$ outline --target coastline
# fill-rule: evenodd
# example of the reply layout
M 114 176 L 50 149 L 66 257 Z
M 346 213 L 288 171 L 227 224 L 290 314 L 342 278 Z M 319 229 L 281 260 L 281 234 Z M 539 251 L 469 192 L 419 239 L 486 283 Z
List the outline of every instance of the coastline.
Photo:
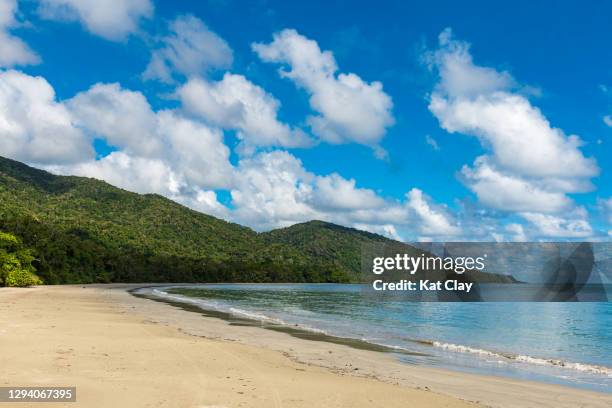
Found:
M 251 324 L 233 325 L 222 319 L 191 312 L 169 304 L 133 296 L 126 291 L 151 284 L 116 285 L 52 286 L 25 289 L 0 289 L 0 338 L 3 343 L 0 353 L 2 386 L 77 385 L 77 403 L 61 404 L 57 406 L 147 406 L 223 407 L 244 406 L 283 406 L 287 407 L 326 406 L 404 406 L 408 399 L 416 407 L 452 407 L 485 406 L 506 408 L 534 406 L 545 407 L 606 407 L 612 405 L 612 395 L 541 383 L 464 373 L 400 363 L 390 354 L 333 343 L 300 338 L 281 331 L 264 330 Z

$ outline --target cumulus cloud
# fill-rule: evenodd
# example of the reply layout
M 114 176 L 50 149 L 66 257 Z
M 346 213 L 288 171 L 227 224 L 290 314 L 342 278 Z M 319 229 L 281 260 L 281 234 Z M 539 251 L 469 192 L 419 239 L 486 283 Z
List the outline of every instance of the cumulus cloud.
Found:
M 158 158 L 137 157 L 121 151 L 117 151 L 97 160 L 92 160 L 72 165 L 58 165 L 46 166 L 47 170 L 59 174 L 78 175 L 84 177 L 90 177 L 105 181 L 112 185 L 137 193 L 153 193 L 165 196 L 184 205 L 202 212 L 223 218 L 227 218 L 228 214 L 227 208 L 218 202 L 215 191 L 206 190 L 189 183 L 188 179 L 170 164 L 166 161 Z
M 438 93 L 432 95 L 429 108 L 440 121 L 441 127 L 452 133 L 456 132 L 478 136 L 486 147 L 491 149 L 495 161 L 503 169 L 523 176 L 538 177 L 587 178 L 597 175 L 598 171 L 595 161 L 584 157 L 579 149 L 581 142 L 577 135 L 566 136 L 560 129 L 552 128 L 539 110 L 531 105 L 524 96 L 500 92 L 487 95 L 480 95 L 474 98 L 449 98 Z
M 527 235 L 523 226 L 523 225 L 516 223 L 513 223 L 506 225 L 505 230 L 509 233 L 511 234 L 510 240 L 512 241 L 519 242 L 523 242 L 527 241 Z
M 482 203 L 489 207 L 506 211 L 516 212 L 527 211 L 536 211 L 546 213 L 557 213 L 572 208 L 573 202 L 562 192 L 546 190 L 546 182 L 541 187 L 536 179 L 529 181 L 511 174 L 499 172 L 486 156 L 482 156 L 475 160 L 475 167 L 464 166 L 461 172 L 470 188 L 476 193 Z
M 241 75 L 226 73 L 222 80 L 214 82 L 208 81 L 201 78 L 193 78 L 179 88 L 176 93 L 182 103 L 183 109 L 213 125 L 227 129 L 238 130 L 237 135 L 247 147 L 252 146 L 267 146 L 304 147 L 311 144 L 311 140 L 299 129 L 294 129 L 278 120 L 277 115 L 280 106 L 280 102 L 260 87 L 254 84 Z
M 510 89 L 515 85 L 515 81 L 508 72 L 500 72 L 492 68 L 478 66 L 474 64 L 470 51 L 470 44 L 454 39 L 451 29 L 447 28 L 439 36 L 439 50 L 425 54 L 425 61 L 434 69 L 438 70 L 439 76 L 438 90 L 451 97 L 464 97 L 468 98 Z
M 267 229 L 279 226 L 286 226 L 296 223 L 318 218 L 320 214 L 308 204 L 308 199 L 312 193 L 312 187 L 311 183 L 314 176 L 305 170 L 299 160 L 287 152 L 281 151 L 276 151 L 268 153 L 261 153 L 254 157 L 241 160 L 238 167 L 237 186 L 231 191 L 232 201 L 237 219 L 259 229 Z
M 384 200 L 377 195 L 374 191 L 356 187 L 356 181 L 353 179 L 346 179 L 336 173 L 323 177 L 317 177 L 315 181 L 315 188 L 312 201 L 319 208 L 332 211 L 361 210 L 379 209 L 385 206 Z
M 434 205 L 429 197 L 425 196 L 420 189 L 414 188 L 407 193 L 407 204 L 408 208 L 412 209 L 417 216 L 421 221 L 419 228 L 419 232 L 428 236 L 454 236 L 459 235 L 462 231 L 456 224 L 448 213 L 440 206 Z
M 426 232 L 432 237 L 455 232 L 440 207 L 423 198 L 420 206 L 415 206 L 415 201 L 400 201 L 385 199 L 372 190 L 358 186 L 356 181 L 337 174 L 318 175 L 306 170 L 300 160 L 286 151 L 261 152 L 242 158 L 235 168 L 229 161 L 229 150 L 223 142 L 223 135 L 220 129 L 182 115 L 180 111 L 168 110 L 154 111 L 141 93 L 125 89 L 118 84 L 97 84 L 64 102 L 55 102 L 53 90 L 45 80 L 12 71 L 0 77 L 1 100 L 5 140 L 14 141 L 15 135 L 26 138 L 19 144 L 5 143 L 3 154 L 35 163 L 56 173 L 94 177 L 131 191 L 160 194 L 199 211 L 244 223 L 259 229 L 267 229 L 315 219 L 321 219 L 375 232 L 397 239 L 412 232 Z M 104 157 L 95 160 L 91 142 L 94 137 L 103 139 L 116 150 Z M 231 209 L 220 203 L 214 189 L 230 189 L 232 200 Z M 24 157 L 29 152 L 50 157 Z M 14 121 L 8 118 L 23 115 Z
M 458 236 L 462 232 L 458 224 L 444 207 L 435 203 L 420 190 L 416 189 L 411 190 L 403 201 L 383 198 L 370 189 L 358 187 L 355 179 L 347 179 L 338 174 L 317 175 L 306 170 L 300 160 L 286 151 L 260 152 L 252 157 L 242 159 L 237 168 L 236 186 L 231 191 L 234 218 L 238 221 L 262 230 L 285 226 L 314 219 L 319 219 L 381 234 L 396 239 L 413 236 L 419 234 L 438 239 Z
M 79 126 L 92 135 L 105 139 L 111 145 L 132 157 L 161 160 L 189 184 L 201 188 L 218 188 L 227 187 L 232 183 L 233 169 L 229 161 L 229 150 L 223 141 L 223 135 L 220 130 L 182 116 L 171 110 L 165 110 L 154 112 L 146 99 L 141 93 L 123 89 L 117 84 L 96 84 L 86 91 L 78 94 L 67 103 Z M 147 160 L 138 163 L 149 163 Z
M 390 232 L 392 224 L 406 224 L 408 212 L 400 203 L 388 202 L 371 190 L 357 187 L 355 180 L 345 178 L 335 173 L 327 175 L 317 175 L 305 169 L 301 161 L 286 151 L 277 150 L 270 152 L 262 152 L 250 157 L 240 160 L 237 170 L 236 184 L 231 193 L 235 217 L 239 221 L 263 230 L 316 219 L 323 220 L 380 232 L 385 231 Z
M 229 220 L 230 218 L 230 213 L 227 207 L 225 207 L 222 203 L 218 201 L 217 193 L 214 191 L 209 191 L 201 190 L 194 196 L 190 196 L 179 201 L 184 205 L 198 211 L 221 218 Z
M 268 44 L 255 43 L 251 46 L 263 61 L 288 65 L 290 70 L 280 69 L 280 75 L 290 79 L 310 93 L 310 107 L 319 114 L 308 117 L 308 122 L 315 134 L 322 139 L 331 143 L 344 143 L 353 142 L 374 147 L 377 146 L 389 127 L 395 122 L 392 113 L 392 98 L 384 92 L 382 83 L 377 81 L 368 83 L 352 72 L 336 74 L 338 67 L 331 51 L 322 51 L 317 43 L 292 29 L 286 29 L 274 35 L 273 41 Z
M 149 18 L 153 15 L 154 7 L 151 0 L 124 0 L 120 1 L 110 0 L 40 0 L 38 12 L 42 18 L 59 21 L 78 21 L 90 32 L 103 38 L 114 41 L 124 40 L 128 35 L 137 31 L 141 20 Z
M 582 142 L 578 136 L 565 134 L 563 130 L 553 127 L 541 111 L 530 102 L 521 90 L 520 86 L 508 72 L 476 65 L 473 60 L 468 43 L 454 39 L 448 28 L 439 35 L 439 49 L 426 54 L 425 60 L 438 74 L 439 80 L 429 98 L 429 109 L 439 121 L 441 127 L 451 133 L 460 133 L 476 136 L 488 153 L 477 158 L 472 167 L 465 165 L 460 173 L 467 186 L 475 192 L 481 203 L 493 209 L 529 214 L 525 218 L 548 236 L 562 236 L 564 230 L 568 237 L 575 237 L 588 229 L 581 223 L 589 223 L 585 220 L 576 222 L 559 219 L 556 215 L 574 209 L 576 205 L 566 194 L 588 191 L 593 188 L 590 179 L 600 173 L 595 159 L 585 157 L 580 149 Z
M 549 238 L 585 238 L 593 236 L 593 230 L 586 217 L 586 212 L 580 208 L 569 216 L 561 216 L 537 213 L 522 213 L 521 216 L 530 222 L 537 228 L 539 235 Z
M 12 67 L 18 65 L 25 65 L 36 64 L 40 62 L 40 58 L 20 39 L 10 34 L 10 30 L 19 25 L 15 17 L 18 7 L 17 0 L 0 0 L 0 67 Z
M 399 241 L 403 241 L 404 239 L 397 230 L 397 229 L 394 225 L 390 224 L 377 225 L 356 223 L 353 224 L 353 228 L 381 235 L 386 237 L 392 239 Z
M 202 187 L 213 188 L 225 188 L 233 184 L 233 168 L 229 160 L 229 149 L 223 142 L 223 134 L 219 129 L 211 128 L 201 123 L 190 120 L 170 111 L 162 111 L 158 114 L 159 120 L 159 133 L 165 137 L 170 148 L 166 156 L 184 175 L 188 181 Z
M 122 88 L 119 84 L 97 84 L 65 101 L 56 101 L 53 89 L 43 78 L 29 76 L 13 70 L 0 74 L 0 134 L 6 142 L 2 144 L 1 154 L 34 163 L 55 173 L 93 177 L 134 192 L 160 194 L 196 210 L 244 223 L 259 229 L 267 229 L 315 219 L 321 219 L 384 234 L 396 238 L 412 227 L 433 235 L 453 231 L 441 222 L 439 207 L 427 200 L 418 208 L 411 203 L 385 199 L 372 190 L 358 186 L 356 181 L 337 174 L 318 175 L 306 170 L 300 160 L 286 151 L 259 152 L 241 158 L 235 168 L 229 161 L 229 148 L 224 144 L 222 129 L 186 116 L 179 110 L 153 110 L 146 98 L 139 92 Z M 96 159 L 91 143 L 94 138 L 102 139 L 115 150 L 103 157 Z M 228 208 L 218 201 L 215 189 L 226 189 L 231 192 L 232 206 Z M 433 226 L 420 226 L 424 222 Z M 430 213 L 423 212 L 423 205 Z
M 66 110 L 73 120 L 79 131 L 104 140 L 116 150 L 99 159 L 90 158 L 74 163 L 60 163 L 44 166 L 54 173 L 75 175 L 97 178 L 124 189 L 140 193 L 154 193 L 162 195 L 196 210 L 224 218 L 230 218 L 229 210 L 219 202 L 214 189 L 231 187 L 234 182 L 234 169 L 229 160 L 230 149 L 224 144 L 221 130 L 184 116 L 173 110 L 154 111 L 145 97 L 139 92 L 123 89 L 118 83 L 106 84 L 96 84 L 65 102 Z
M 63 165 L 49 166 L 48 169 L 56 173 L 75 175 L 103 180 L 112 185 L 137 193 L 155 193 L 165 195 L 178 194 L 183 181 L 172 170 L 170 166 L 159 159 L 154 159 L 132 156 L 124 152 L 116 151 L 98 160 L 92 160 L 70 165 Z
M 603 122 L 609 127 L 612 127 L 612 115 L 605 115 L 603 118 Z
M 122 89 L 118 83 L 106 84 L 99 83 L 92 86 L 89 90 L 79 93 L 66 102 L 73 113 L 79 125 L 98 137 L 103 138 L 111 145 L 128 151 L 128 153 L 149 157 L 161 154 L 164 148 L 161 138 L 156 135 L 158 127 L 157 117 L 143 94 L 139 92 Z
M 90 141 L 76 125 L 73 117 L 67 108 L 60 102 L 56 101 L 54 89 L 44 78 L 30 76 L 17 71 L 0 71 L 0 138 L 2 142 L 0 146 L 0 154 L 22 161 L 37 164 L 72 163 L 88 159 L 94 156 L 94 151 L 90 144 Z
M 232 218 L 260 230 L 264 230 L 286 226 L 315 219 L 338 223 L 398 238 L 395 224 L 407 224 L 408 210 L 399 203 L 390 202 L 380 197 L 372 190 L 357 187 L 355 180 L 342 178 L 339 174 L 317 175 L 305 169 L 301 161 L 286 151 L 277 150 L 270 152 L 262 152 L 240 160 L 236 170 L 236 183 L 231 192 L 233 209 Z
M 199 75 L 216 68 L 226 68 L 231 65 L 233 58 L 233 53 L 230 47 L 224 40 L 211 30 L 197 17 L 190 15 L 184 15 L 178 17 L 169 24 L 169 34 L 161 39 L 159 47 L 152 52 L 151 59 L 142 76 L 146 79 L 156 79 L 166 82 L 172 82 L 174 73 L 186 76 Z

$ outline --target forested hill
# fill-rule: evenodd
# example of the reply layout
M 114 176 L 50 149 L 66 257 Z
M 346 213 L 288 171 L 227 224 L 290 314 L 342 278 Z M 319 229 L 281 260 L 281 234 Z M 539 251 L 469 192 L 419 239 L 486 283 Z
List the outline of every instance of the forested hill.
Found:
M 56 176 L 15 161 L 0 157 L 0 230 L 12 233 L 21 239 L 26 247 L 31 248 L 36 259 L 34 263 L 38 276 L 48 283 L 131 282 L 207 282 L 224 281 L 247 282 L 343 282 L 359 280 L 360 253 L 363 243 L 392 241 L 382 236 L 319 221 L 315 221 L 260 234 L 246 227 L 191 210 L 159 195 L 131 193 L 95 179 L 69 176 Z
M 361 252 L 363 245 L 374 243 L 396 242 L 382 236 L 368 232 L 321 221 L 316 220 L 259 234 L 267 244 L 284 243 L 314 258 L 333 260 L 353 271 L 359 271 L 361 267 Z

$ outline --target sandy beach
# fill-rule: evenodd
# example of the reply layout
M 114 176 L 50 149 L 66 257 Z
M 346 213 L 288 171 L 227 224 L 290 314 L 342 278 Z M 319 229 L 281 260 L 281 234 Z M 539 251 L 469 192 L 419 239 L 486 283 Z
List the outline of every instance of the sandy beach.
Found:
M 138 285 L 98 285 L 94 286 L 54 286 L 23 289 L 0 288 L 0 386 L 77 386 L 77 403 L 55 403 L 54 407 L 297 407 L 503 407 L 612 407 L 612 395 L 538 383 L 475 375 L 398 363 L 391 354 L 351 348 L 343 345 L 297 338 L 288 334 L 255 327 L 230 325 L 224 320 L 207 317 L 163 303 L 131 296 L 126 290 Z M 28 404 L 14 403 L 20 408 Z

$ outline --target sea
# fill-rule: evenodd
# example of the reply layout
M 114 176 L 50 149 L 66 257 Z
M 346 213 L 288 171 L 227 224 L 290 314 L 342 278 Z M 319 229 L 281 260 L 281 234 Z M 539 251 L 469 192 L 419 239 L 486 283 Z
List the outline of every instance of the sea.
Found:
M 179 302 L 259 323 L 264 327 L 288 327 L 306 332 L 324 334 L 326 338 L 351 339 L 383 348 L 393 353 L 404 363 L 429 366 L 474 373 L 545 382 L 612 393 L 612 302 L 414 302 L 399 298 L 378 298 L 367 295 L 360 284 L 207 284 L 148 288 L 140 291 L 173 302 Z

